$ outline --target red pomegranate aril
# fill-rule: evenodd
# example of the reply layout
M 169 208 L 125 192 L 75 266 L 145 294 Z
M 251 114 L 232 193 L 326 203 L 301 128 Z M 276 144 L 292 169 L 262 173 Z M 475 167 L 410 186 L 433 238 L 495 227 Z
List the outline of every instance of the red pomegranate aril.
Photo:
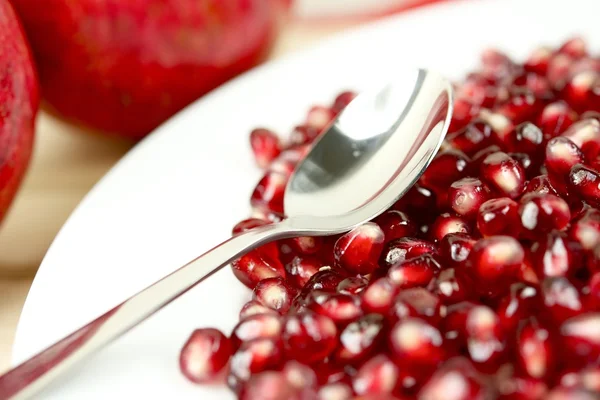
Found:
M 387 271 L 387 277 L 391 283 L 403 289 L 415 287 L 425 287 L 439 274 L 441 267 L 439 263 L 429 254 L 423 254 L 423 255 L 405 260 L 394 265 Z
M 272 259 L 262 252 L 257 249 L 250 252 L 240 258 L 233 261 L 231 265 L 234 275 L 245 285 L 251 289 L 255 287 L 258 282 L 264 279 L 277 277 L 281 277 L 285 275 L 285 269 L 278 260 Z
M 587 56 L 588 53 L 585 41 L 580 37 L 575 37 L 566 41 L 563 45 L 559 47 L 558 52 L 564 54 L 566 54 L 575 59 L 581 58 Z
M 354 391 L 357 395 L 391 393 L 395 388 L 399 374 L 398 368 L 385 354 L 379 354 L 364 363 L 358 370 L 356 374 L 352 379 Z
M 412 368 L 419 368 L 431 371 L 445 359 L 446 355 L 443 344 L 443 339 L 442 335 L 438 329 L 423 320 L 416 318 L 407 318 L 396 323 L 390 332 L 389 337 L 389 343 L 391 352 L 395 362 L 400 365 L 406 365 Z
M 481 170 L 480 175 L 482 180 L 488 187 L 502 196 L 506 196 L 514 199 L 518 197 L 523 191 L 525 187 L 525 170 L 519 162 L 511 158 L 506 153 L 498 152 L 489 155 L 485 158 L 481 166 Z
M 469 356 L 476 366 L 486 372 L 495 371 L 504 359 L 506 348 L 505 334 L 498 316 L 493 310 L 486 306 L 482 305 L 478 305 L 468 310 L 465 323 L 465 333 L 466 345 Z
M 571 140 L 563 136 L 559 136 L 550 140 L 547 145 L 545 155 L 545 165 L 548 171 L 549 175 L 563 185 L 571 170 L 571 168 L 577 164 L 581 164 L 585 162 L 584 154 L 581 151 Z
M 560 330 L 565 352 L 565 361 L 581 362 L 584 365 L 597 365 L 600 361 L 600 311 L 577 315 L 567 320 L 561 325 Z
M 416 226 L 406 213 L 396 210 L 389 210 L 376 218 L 375 222 L 381 229 L 383 231 L 386 242 L 403 237 L 412 236 L 416 235 Z
M 395 299 L 390 311 L 392 317 L 395 321 L 411 317 L 420 318 L 437 327 L 446 313 L 446 308 L 438 297 L 433 294 L 428 290 L 423 288 L 414 288 L 401 291 Z
M 287 381 L 285 376 L 282 372 L 266 371 L 252 376 L 250 380 L 242 386 L 238 395 L 238 399 L 243 400 L 304 400 L 316 394 L 309 388 L 300 389 L 295 387 Z M 265 397 L 268 392 L 268 397 Z
M 528 120 L 539 112 L 545 104 L 531 92 L 527 90 L 515 94 L 505 103 L 497 108 L 496 112 L 505 116 L 516 124 L 521 123 Z
M 286 357 L 301 362 L 309 364 L 324 360 L 335 349 L 337 341 L 337 329 L 335 323 L 328 317 L 310 311 L 306 311 L 296 315 L 288 315 L 285 320 L 282 335 Z
M 544 140 L 542 130 L 535 125 L 529 122 L 525 122 L 515 127 L 508 135 L 505 142 L 506 148 L 511 152 L 516 152 L 525 153 L 531 155 L 535 154 L 535 153 Z
M 448 361 L 439 369 L 435 372 L 419 392 L 417 399 L 420 400 L 483 400 L 488 399 L 491 393 L 482 383 L 471 363 L 466 358 L 455 358 Z
M 449 128 L 449 132 L 454 132 L 466 126 L 481 110 L 481 105 L 467 98 L 457 98 L 454 103 L 454 111 L 452 117 L 451 123 Z
M 293 360 L 291 360 L 286 362 L 282 370 L 282 373 L 288 383 L 296 389 L 299 390 L 305 390 L 309 389 L 312 393 L 317 387 L 317 376 L 314 370 L 310 367 Z
M 551 184 L 550 180 L 547 175 L 540 175 L 531 179 L 527 185 L 523 195 L 530 193 L 549 194 L 558 195 L 558 193 Z
M 448 268 L 442 270 L 438 276 L 427 286 L 434 294 L 438 296 L 443 303 L 447 305 L 458 303 L 471 298 L 473 295 L 473 290 L 472 283 L 469 278 L 454 268 Z
M 497 235 L 517 236 L 520 231 L 520 224 L 518 212 L 518 203 L 507 197 L 499 197 L 484 202 L 479 208 L 477 216 L 477 228 L 482 235 L 487 237 Z
M 600 121 L 592 118 L 578 121 L 571 126 L 561 135 L 571 140 L 584 154 L 588 160 L 594 160 L 600 153 Z
M 208 328 L 194 330 L 180 351 L 179 362 L 180 370 L 187 379 L 194 383 L 205 383 L 215 380 L 227 364 L 231 356 L 232 351 L 232 347 L 229 339 L 217 329 Z
M 481 165 L 486 157 L 491 154 L 503 151 L 500 147 L 496 145 L 491 145 L 474 154 L 469 165 L 469 171 L 468 175 L 472 177 L 473 176 L 478 176 L 480 171 Z
M 582 266 L 582 249 L 579 243 L 569 239 L 565 232 L 551 231 L 532 246 L 532 258 L 539 276 L 543 277 L 574 276 Z
M 543 132 L 545 140 L 548 140 L 566 131 L 577 119 L 577 113 L 566 103 L 562 101 L 558 101 L 546 105 L 540 114 L 537 120 L 537 124 Z
M 243 320 L 247 318 L 255 315 L 268 314 L 279 315 L 276 311 L 263 305 L 259 302 L 255 300 L 251 300 L 244 305 L 240 311 L 239 316 L 239 320 Z
M 378 314 L 368 314 L 347 325 L 340 334 L 338 347 L 334 353 L 334 359 L 342 363 L 357 363 L 371 356 L 382 344 L 382 337 L 384 333 L 385 322 L 383 317 Z
M 278 136 L 273 132 L 267 129 L 261 128 L 253 130 L 250 135 L 250 142 L 255 158 L 257 165 L 261 168 L 266 168 L 274 159 L 278 157 L 281 152 L 282 147 Z
M 551 85 L 556 89 L 562 89 L 564 86 L 566 81 L 569 76 L 571 67 L 573 63 L 573 58 L 566 54 L 557 54 L 552 57 L 549 62 L 546 76 Z
M 285 314 L 291 306 L 292 301 L 296 295 L 296 290 L 289 286 L 283 277 L 266 278 L 258 282 L 253 291 L 253 299 L 260 302 L 264 306 L 271 308 L 280 313 Z
M 552 320 L 556 322 L 561 322 L 569 318 L 577 315 L 583 312 L 584 308 L 581 295 L 575 286 L 565 277 L 554 277 L 552 278 L 546 278 L 541 285 L 541 294 L 545 308 Z
M 582 369 L 574 368 L 576 369 L 565 369 L 557 381 L 561 386 L 571 388 L 582 388 L 594 392 L 600 392 L 600 366 L 589 366 Z
M 543 306 L 539 288 L 530 284 L 519 282 L 511 285 L 510 292 L 499 301 L 496 310 L 498 316 L 501 324 L 505 332 L 515 332 L 520 322 L 521 321 L 532 315 L 537 315 Z
M 391 209 L 403 211 L 412 217 L 416 218 L 420 221 L 432 220 L 436 215 L 429 215 L 430 210 L 435 209 L 437 202 L 435 195 L 432 190 L 423 187 L 418 184 L 414 184 L 409 190 Z
M 367 287 L 369 283 L 368 279 L 362 276 L 354 276 L 345 279 L 338 284 L 336 290 L 340 293 L 351 295 L 356 295 L 364 291 Z
M 536 159 L 532 159 L 530 155 L 526 153 L 518 153 L 511 152 L 507 153 L 509 157 L 517 161 L 523 168 L 525 172 L 526 177 L 529 178 L 534 176 L 540 172 L 541 160 L 540 161 Z M 536 158 L 541 158 L 540 156 Z
M 299 146 L 303 145 L 310 144 L 320 135 L 321 130 L 310 125 L 304 124 L 306 125 L 299 125 L 295 127 L 289 136 L 289 146 Z
M 502 379 L 497 385 L 500 396 L 497 398 L 500 400 L 539 400 L 544 399 L 548 391 L 548 385 L 543 381 L 525 376 L 510 376 L 505 379 Z
M 319 290 L 326 291 L 335 292 L 339 283 L 347 277 L 341 274 L 338 270 L 335 270 L 330 267 L 323 267 L 309 279 L 302 289 L 300 296 L 307 295 L 311 292 L 315 290 Z
M 571 226 L 569 229 L 569 236 L 578 242 L 585 250 L 590 251 L 600 243 L 600 211 L 596 209 L 589 209 L 582 213 L 578 218 L 571 222 Z
M 491 107 L 495 105 L 497 101 L 501 101 L 508 97 L 507 89 L 502 87 L 500 88 L 496 87 L 493 82 L 478 73 L 470 73 L 465 79 L 456 89 L 456 98 L 461 99 L 468 99 L 473 103 L 485 107 Z M 460 148 L 460 147 L 453 144 L 456 147 Z
M 492 144 L 492 127 L 484 122 L 482 121 L 472 121 L 463 128 L 446 136 L 446 140 L 452 147 L 461 151 L 468 155 L 472 155 Z
M 283 201 L 284 193 L 287 182 L 287 178 L 285 175 L 275 172 L 267 172 L 257 185 L 251 197 L 251 205 L 256 208 L 263 209 L 276 213 L 283 214 Z
M 543 99 L 551 99 L 554 95 L 549 81 L 543 76 L 539 74 L 524 71 L 520 75 L 515 76 L 510 87 L 512 93 L 517 93 L 525 91 L 531 92 L 536 98 Z
M 451 233 L 444 236 L 444 237 L 439 244 L 439 249 L 440 257 L 445 266 L 457 267 L 461 268 L 465 263 L 476 241 L 470 235 L 463 233 Z
M 317 400 L 351 400 L 353 397 L 353 391 L 349 384 L 338 382 L 336 383 L 332 383 L 321 386 L 317 394 Z
M 517 364 L 521 371 L 533 378 L 538 379 L 548 379 L 553 373 L 558 361 L 556 357 L 558 349 L 556 349 L 551 330 L 544 326 L 535 318 L 531 318 L 521 326 L 517 335 L 516 350 L 517 360 Z
M 493 135 L 495 143 L 500 145 L 505 143 L 507 137 L 514 128 L 513 121 L 508 117 L 498 112 L 494 112 L 487 110 L 481 110 L 479 117 L 481 119 L 491 126 L 493 130 Z
M 285 150 L 269 165 L 268 171 L 280 174 L 289 177 L 293 173 L 298 162 L 302 159 L 304 155 L 303 146 L 299 146 L 297 147 Z
M 249 230 L 261 226 L 268 225 L 272 222 L 257 218 L 249 218 L 239 222 L 233 227 L 232 232 L 233 235 L 244 232 Z
M 328 317 L 338 325 L 345 325 L 362 315 L 362 311 L 359 297 L 346 294 L 338 293 L 333 293 L 314 291 L 308 301 L 307 307 L 311 310 L 317 313 Z
M 380 262 L 384 267 L 389 269 L 393 265 L 405 260 L 411 258 L 426 254 L 437 255 L 437 248 L 433 243 L 420 239 L 408 237 L 405 237 L 388 242 L 383 250 Z
M 358 274 L 368 274 L 374 271 L 377 267 L 377 263 L 383 249 L 384 243 L 384 234 L 377 224 L 369 222 L 359 226 L 338 239 L 334 247 L 334 254 L 336 265 L 351 273 Z
M 529 235 L 533 235 L 549 231 L 553 229 L 561 230 L 568 226 L 571 216 L 570 209 L 568 205 L 561 197 L 549 194 L 538 194 L 530 193 L 522 197 L 518 211 L 523 231 Z
M 358 94 L 352 91 L 345 91 L 338 94 L 338 95 L 335 99 L 331 107 L 334 112 L 338 113 L 342 111 L 357 95 Z
M 573 191 L 587 203 L 594 207 L 600 207 L 600 173 L 596 171 L 579 164 L 572 168 L 569 174 L 569 184 Z
M 331 109 L 327 107 L 319 106 L 314 106 L 308 111 L 305 124 L 319 131 L 321 131 L 329 125 L 335 117 L 336 113 Z
M 260 338 L 275 339 L 279 339 L 281 335 L 283 325 L 281 317 L 279 315 L 272 313 L 266 313 L 250 316 L 241 320 L 233 329 L 230 337 L 232 346 L 235 352 L 240 347 L 241 343 Z
M 471 229 L 467 221 L 461 217 L 448 213 L 443 213 L 437 217 L 429 231 L 429 236 L 433 241 L 438 242 L 442 240 L 447 234 L 458 233 L 464 233 L 469 234 Z
M 311 256 L 295 256 L 290 262 L 286 263 L 285 268 L 287 273 L 287 277 L 296 287 L 301 288 L 309 281 L 311 277 L 315 275 L 324 265 L 318 258 Z
M 450 187 L 448 197 L 448 201 L 452 210 L 459 215 L 469 219 L 475 218 L 480 207 L 490 196 L 489 191 L 485 185 L 477 178 L 467 177 L 454 182 Z
M 555 386 L 544 398 L 544 400 L 598 400 L 598 396 L 594 393 L 581 388 L 566 388 L 559 386 Z
M 382 277 L 370 283 L 370 284 L 361 295 L 363 310 L 367 313 L 376 313 L 384 315 L 390 310 L 396 296 L 400 290 L 399 286 L 395 284 L 386 277 Z
M 494 49 L 486 49 L 481 53 L 482 73 L 486 78 L 496 81 L 503 79 L 514 73 L 517 68 L 516 64 L 506 55 L 498 50 Z
M 548 65 L 553 53 L 552 49 L 548 47 L 539 47 L 531 52 L 526 60 L 523 65 L 526 71 L 533 72 L 541 75 L 545 75 L 547 73 Z
M 467 171 L 469 160 L 465 154 L 457 150 L 448 150 L 440 153 L 436 156 L 429 166 L 424 172 L 420 179 L 422 185 L 435 191 L 446 191 L 449 185 L 453 182 L 463 177 Z
M 301 254 L 307 255 L 311 255 L 317 253 L 323 244 L 323 238 L 319 237 L 304 236 L 302 237 L 291 238 L 290 242 L 294 250 L 295 250 Z
M 597 87 L 600 77 L 600 76 L 596 71 L 590 70 L 583 70 L 578 72 L 571 72 L 571 76 L 567 81 L 561 92 L 563 99 L 567 101 L 569 105 L 579 112 L 586 111 L 591 104 L 592 107 L 598 97 L 595 87 Z
M 231 358 L 230 363 L 230 374 L 228 378 L 228 383 L 234 390 L 239 388 L 245 382 L 249 380 L 252 375 L 263 371 L 277 369 L 283 361 L 283 355 L 281 347 L 281 343 L 277 340 L 265 338 L 260 338 L 241 343 L 241 345 Z

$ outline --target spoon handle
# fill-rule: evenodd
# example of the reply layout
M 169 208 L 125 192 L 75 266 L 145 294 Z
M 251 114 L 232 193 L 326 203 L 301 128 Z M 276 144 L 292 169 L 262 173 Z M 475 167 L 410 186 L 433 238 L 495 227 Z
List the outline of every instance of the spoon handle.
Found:
M 252 249 L 272 240 L 293 236 L 294 232 L 287 219 L 279 223 L 261 226 L 235 236 L 212 249 L 150 286 L 131 297 L 109 311 L 40 352 L 0 377 L 0 399 L 25 399 L 31 397 L 79 361 L 105 346 L 139 324 L 187 291 L 210 276 L 235 259 Z

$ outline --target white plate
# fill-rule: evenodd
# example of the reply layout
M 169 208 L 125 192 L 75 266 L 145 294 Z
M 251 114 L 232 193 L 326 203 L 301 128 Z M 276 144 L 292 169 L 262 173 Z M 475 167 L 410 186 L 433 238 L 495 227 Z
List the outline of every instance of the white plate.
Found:
M 308 51 L 255 69 L 203 98 L 169 121 L 127 155 L 88 195 L 58 235 L 41 266 L 23 310 L 14 348 L 14 363 L 21 361 L 226 238 L 234 222 L 247 216 L 249 194 L 261 174 L 253 165 L 247 138 L 250 129 L 263 124 L 285 133 L 301 119 L 312 102 L 329 102 L 336 92 L 346 88 L 359 89 L 389 77 L 408 65 L 430 67 L 456 78 L 477 64 L 480 51 L 492 44 L 519 58 L 541 43 L 556 44 L 570 36 L 581 32 L 595 49 L 599 49 L 600 29 L 597 18 L 600 5 L 597 0 L 548 1 L 544 0 L 455 1 L 415 10 L 338 37 Z M 86 363 L 68 378 L 53 387 L 48 399 L 169 398 L 176 394 L 177 399 L 230 399 L 228 390 L 193 386 L 179 374 L 177 363 L 179 349 L 194 327 L 214 326 L 227 331 L 235 324 L 239 308 L 250 296 L 226 268 Z

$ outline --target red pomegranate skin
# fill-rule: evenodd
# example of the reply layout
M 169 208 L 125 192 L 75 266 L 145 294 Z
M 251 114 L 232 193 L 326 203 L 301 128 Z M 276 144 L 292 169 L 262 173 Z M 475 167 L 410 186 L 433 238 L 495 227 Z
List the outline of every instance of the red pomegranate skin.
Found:
M 39 85 L 30 48 L 20 23 L 14 10 L 8 0 L 0 0 L 0 220 L 3 219 L 19 187 L 30 160 L 34 136 L 35 119 L 39 106 Z
M 11 0 L 21 18 L 30 41 L 38 67 L 43 96 L 49 110 L 70 120 L 92 128 L 139 140 L 172 115 L 199 97 L 231 78 L 261 62 L 268 53 L 278 28 L 284 4 L 281 0 Z

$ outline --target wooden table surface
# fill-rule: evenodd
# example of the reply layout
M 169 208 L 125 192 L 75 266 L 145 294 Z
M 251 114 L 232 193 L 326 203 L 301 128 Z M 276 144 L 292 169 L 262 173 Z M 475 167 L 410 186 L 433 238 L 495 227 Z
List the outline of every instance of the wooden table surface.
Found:
M 128 151 L 130 145 L 120 140 L 87 132 L 42 113 L 38 121 L 34 157 L 23 185 L 0 231 L 0 371 L 8 368 L 15 330 L 22 306 L 35 273 L 53 239 L 74 208 L 99 179 Z M 291 21 L 285 28 L 270 58 L 277 58 L 315 43 L 350 26 L 341 22 L 315 25 Z

